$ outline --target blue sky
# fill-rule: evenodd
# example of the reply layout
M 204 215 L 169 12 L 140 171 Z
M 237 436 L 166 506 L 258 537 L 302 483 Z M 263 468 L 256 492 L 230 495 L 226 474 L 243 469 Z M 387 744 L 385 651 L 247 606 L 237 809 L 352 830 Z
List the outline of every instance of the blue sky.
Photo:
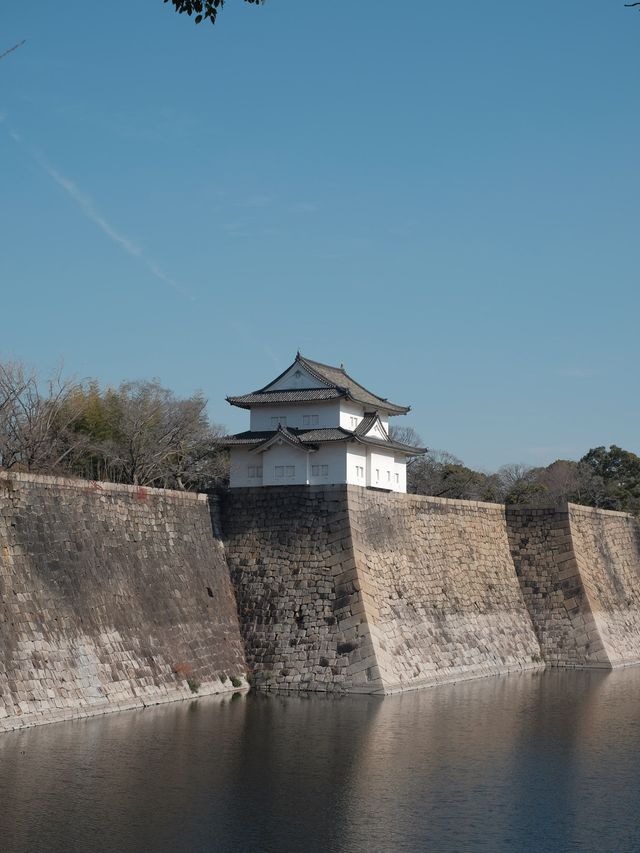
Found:
M 430 447 L 447 449 L 474 467 L 493 469 L 504 463 L 546 464 L 558 457 L 577 458 L 594 445 L 615 443 L 640 453 L 638 380 L 640 284 L 640 16 L 615 0 L 426 2 L 271 0 L 263 8 L 229 0 L 215 27 L 194 24 L 158 0 L 111 0 L 105 3 L 35 1 L 0 8 L 0 51 L 25 37 L 26 44 L 0 62 L 0 317 L 0 358 L 19 358 L 45 371 L 64 361 L 66 372 L 107 382 L 154 377 L 183 395 L 200 388 L 209 399 L 211 416 L 232 430 L 245 428 L 246 412 L 230 408 L 223 397 L 262 386 L 291 361 L 297 348 L 313 359 L 345 365 L 360 382 L 413 410 L 407 419 Z

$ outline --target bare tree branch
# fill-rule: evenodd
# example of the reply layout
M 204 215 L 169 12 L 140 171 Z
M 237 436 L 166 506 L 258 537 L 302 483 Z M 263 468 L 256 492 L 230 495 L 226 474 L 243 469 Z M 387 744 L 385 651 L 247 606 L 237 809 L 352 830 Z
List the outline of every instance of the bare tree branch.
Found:
M 0 54 L 0 61 L 7 56 L 7 55 L 16 50 L 20 47 L 25 44 L 26 40 L 27 39 L 23 39 L 22 41 L 18 43 L 6 50 Z

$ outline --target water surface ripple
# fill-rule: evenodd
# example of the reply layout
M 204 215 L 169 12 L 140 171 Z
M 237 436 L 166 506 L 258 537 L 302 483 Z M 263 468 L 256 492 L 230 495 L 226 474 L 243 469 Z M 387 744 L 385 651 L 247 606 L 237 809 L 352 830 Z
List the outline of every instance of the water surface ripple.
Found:
M 386 698 L 358 696 L 338 698 L 260 695 L 214 698 L 44 727 L 0 735 L 0 850 L 4 853 L 177 853 L 225 853 L 229 851 L 355 853 L 408 851 L 426 853 L 583 851 L 597 853 L 640 852 L 640 668 L 609 673 L 555 672 L 493 678 Z

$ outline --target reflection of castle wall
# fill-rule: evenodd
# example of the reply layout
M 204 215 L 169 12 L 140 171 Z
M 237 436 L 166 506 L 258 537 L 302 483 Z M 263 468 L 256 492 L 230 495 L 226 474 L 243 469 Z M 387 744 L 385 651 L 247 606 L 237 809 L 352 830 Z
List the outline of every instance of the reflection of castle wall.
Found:
M 0 477 L 0 730 L 190 697 L 189 682 L 202 693 L 225 690 L 217 674 L 240 675 L 245 667 L 235 607 L 222 547 L 213 537 L 207 499 L 203 496 L 18 474 Z
M 3 850 L 20 851 L 51 850 L 105 853 L 112 851 L 189 851 L 202 849 L 202 827 L 194 817 L 205 818 L 213 802 L 219 806 L 214 818 L 220 819 L 220 810 L 228 806 L 229 780 L 234 778 L 236 755 L 232 748 L 242 737 L 246 707 L 244 694 L 227 693 L 190 702 L 158 706 L 151 710 L 81 720 L 61 726 L 43 726 L 3 735 L 0 739 L 0 759 L 5 807 L 0 812 L 0 829 Z
M 640 523 L 630 515 L 593 509 L 569 504 L 565 510 L 507 507 L 507 520 L 515 569 L 540 642 L 545 660 L 552 665 L 563 666 L 612 667 L 640 661 Z
M 528 712 L 544 680 L 538 673 L 522 673 L 507 679 L 481 679 L 440 686 L 437 690 L 414 691 L 386 697 L 363 734 L 348 781 L 350 810 L 341 851 L 359 850 L 358 839 L 364 825 L 372 837 L 381 838 L 380 850 L 495 850 L 518 849 L 502 845 L 508 836 L 512 811 L 522 806 L 528 811 L 526 792 L 520 787 L 527 774 L 527 760 L 521 749 L 522 728 L 528 726 Z
M 506 679 L 484 679 L 381 698 L 372 696 L 308 697 L 298 695 L 217 697 L 145 711 L 5 734 L 0 740 L 0 835 L 3 851 L 57 850 L 108 853 L 112 851 L 298 851 L 344 853 L 399 851 L 637 851 L 639 847 L 637 765 L 640 743 L 638 720 L 640 669 L 623 671 L 523 673 Z

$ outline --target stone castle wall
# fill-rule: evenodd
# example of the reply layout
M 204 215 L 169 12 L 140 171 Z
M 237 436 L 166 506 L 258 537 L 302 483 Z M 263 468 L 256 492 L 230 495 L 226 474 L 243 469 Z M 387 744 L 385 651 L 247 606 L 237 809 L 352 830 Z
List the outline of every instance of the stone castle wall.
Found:
M 545 659 L 550 665 L 610 668 L 640 662 L 640 521 L 629 515 L 570 504 L 563 509 L 533 509 L 513 507 L 506 508 L 514 563 Z
M 247 659 L 259 683 L 284 688 L 386 692 L 495 673 L 541 667 L 540 649 L 511 562 L 503 507 L 377 492 L 352 486 L 329 487 L 283 487 L 232 490 L 224 502 L 223 519 L 228 562 L 236 590 Z
M 611 667 L 640 663 L 640 521 L 628 514 L 589 508 L 570 504 L 568 510 L 575 559 L 604 651 Z
M 258 687 L 285 689 L 382 693 L 549 665 L 611 668 L 640 661 L 640 522 L 631 516 L 574 506 L 544 510 L 386 493 L 352 486 L 235 488 L 223 499 L 218 520 L 206 496 L 34 476 L 0 474 L 0 730 L 193 696 L 189 683 L 202 694 L 231 689 L 229 677 L 253 670 Z M 211 531 L 219 522 L 225 545 Z
M 375 653 L 386 692 L 482 676 L 542 667 L 540 648 L 512 565 L 503 506 L 493 504 L 384 493 L 349 487 L 349 503 L 356 564 Z
M 235 588 L 247 662 L 259 684 L 285 689 L 375 691 L 383 688 L 373 650 L 354 556 L 346 486 L 322 487 L 289 486 L 231 490 L 222 503 L 222 520 L 228 564 Z
M 551 666 L 586 667 L 608 667 L 609 663 L 584 586 L 580 568 L 576 559 L 568 509 L 542 509 L 511 506 L 506 509 L 507 525 L 515 572 L 517 576 L 540 643 L 542 657 Z
M 202 694 L 231 688 L 230 680 L 221 681 L 218 674 L 243 675 L 246 667 L 235 606 L 221 543 L 214 539 L 206 496 L 44 477 L 0 474 L 0 730 L 189 697 L 193 694 L 188 682 Z

